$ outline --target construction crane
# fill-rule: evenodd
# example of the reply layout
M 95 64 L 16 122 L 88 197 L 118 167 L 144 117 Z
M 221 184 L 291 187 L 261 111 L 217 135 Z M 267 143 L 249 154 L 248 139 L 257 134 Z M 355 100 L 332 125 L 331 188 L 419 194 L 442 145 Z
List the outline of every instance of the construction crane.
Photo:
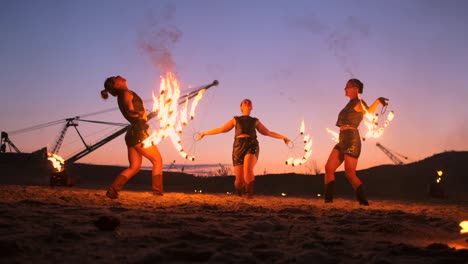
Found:
M 13 142 L 9 139 L 8 134 L 7 132 L 2 131 L 1 134 L 1 143 L 0 152 L 5 154 L 7 145 L 8 145 L 11 152 L 11 148 L 13 148 L 17 153 L 21 153 L 21 151 L 15 146 Z
M 384 147 L 384 146 L 377 142 L 376 145 L 376 146 L 384 152 L 396 165 L 402 165 L 405 163 L 398 157 L 404 158 L 402 159 L 407 159 L 409 158 L 405 156 L 398 153 L 395 153 Z

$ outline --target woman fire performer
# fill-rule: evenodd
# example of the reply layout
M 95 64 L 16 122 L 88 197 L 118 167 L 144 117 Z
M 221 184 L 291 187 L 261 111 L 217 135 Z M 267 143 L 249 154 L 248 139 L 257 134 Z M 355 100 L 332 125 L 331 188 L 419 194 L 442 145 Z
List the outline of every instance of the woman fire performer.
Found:
M 142 157 L 146 158 L 153 164 L 152 173 L 152 190 L 154 195 L 163 196 L 162 158 L 157 146 L 153 145 L 144 149 L 142 143 L 149 135 L 148 130 L 149 128 L 147 114 L 142 99 L 134 92 L 128 89 L 127 80 L 120 76 L 108 77 L 104 84 L 105 89 L 101 91 L 101 96 L 104 100 L 108 98 L 108 93 L 117 98 L 118 105 L 121 112 L 124 117 L 131 125 L 125 136 L 125 140 L 128 152 L 129 167 L 121 172 L 114 181 L 108 190 L 106 196 L 112 199 L 118 198 L 118 193 L 123 187 L 129 179 L 139 172 L 142 162 Z
M 221 133 L 225 133 L 231 130 L 235 127 L 235 136 L 233 145 L 232 158 L 234 169 L 235 179 L 234 186 L 238 196 L 242 196 L 243 190 L 245 187 L 246 198 L 252 198 L 254 187 L 255 177 L 254 172 L 254 168 L 258 159 L 260 147 L 257 138 L 256 131 L 260 132 L 263 135 L 283 140 L 287 145 L 290 141 L 287 137 L 275 132 L 269 130 L 261 123 L 259 119 L 249 116 L 253 108 L 252 103 L 249 99 L 244 99 L 240 105 L 242 116 L 235 116 L 225 124 L 223 126 L 198 134 L 198 139 L 202 139 L 205 135 L 213 135 Z
M 380 103 L 386 107 L 388 99 L 381 97 L 376 100 L 369 108 L 364 101 L 359 98 L 359 94 L 363 93 L 363 83 L 357 79 L 349 79 L 344 89 L 345 95 L 351 99 L 346 106 L 340 111 L 336 125 L 340 128 L 339 141 L 332 150 L 325 166 L 325 203 L 329 203 L 333 202 L 334 186 L 335 176 L 334 174 L 337 168 L 344 162 L 345 173 L 348 180 L 351 184 L 356 193 L 357 199 L 361 205 L 369 205 L 368 201 L 366 198 L 361 180 L 356 176 L 356 169 L 361 150 L 361 140 L 358 128 L 362 120 L 365 113 L 374 113 Z

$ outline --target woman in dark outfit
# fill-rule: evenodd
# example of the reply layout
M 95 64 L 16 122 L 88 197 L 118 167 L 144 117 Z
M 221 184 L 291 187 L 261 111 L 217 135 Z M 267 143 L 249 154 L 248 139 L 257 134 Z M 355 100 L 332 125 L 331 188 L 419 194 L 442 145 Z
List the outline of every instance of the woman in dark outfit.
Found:
M 100 92 L 103 99 L 107 99 L 109 92 L 113 97 L 117 96 L 118 104 L 120 110 L 125 119 L 131 124 L 131 126 L 125 136 L 125 140 L 128 152 L 129 168 L 125 169 L 115 180 L 107 191 L 106 196 L 112 199 L 118 198 L 118 193 L 123 187 L 127 181 L 131 178 L 140 170 L 142 162 L 142 157 L 146 158 L 153 164 L 152 173 L 152 189 L 154 195 L 163 195 L 162 157 L 156 145 L 152 145 L 144 149 L 142 142 L 149 136 L 147 114 L 142 99 L 134 92 L 128 89 L 127 80 L 120 76 L 107 78 L 104 84 L 105 89 Z
M 263 135 L 284 140 L 287 145 L 290 140 L 286 137 L 275 132 L 270 131 L 256 118 L 249 116 L 253 108 L 250 99 L 244 99 L 240 105 L 242 116 L 236 116 L 234 117 L 221 127 L 206 131 L 199 134 L 197 138 L 201 139 L 206 135 L 213 135 L 230 131 L 235 127 L 235 137 L 233 145 L 232 160 L 233 160 L 234 172 L 236 178 L 234 184 L 237 194 L 237 195 L 242 196 L 243 188 L 244 186 L 247 198 L 252 198 L 255 178 L 254 171 L 254 167 L 258 159 L 259 153 L 259 144 L 257 138 L 256 131 L 260 132 Z
M 339 114 L 336 126 L 340 127 L 339 141 L 332 150 L 325 166 L 325 203 L 329 203 L 333 202 L 335 171 L 344 161 L 345 172 L 346 176 L 356 193 L 357 199 L 361 205 L 369 205 L 364 192 L 361 180 L 357 177 L 356 172 L 357 165 L 361 150 L 361 140 L 358 128 L 362 120 L 365 113 L 374 113 L 380 103 L 385 106 L 387 98 L 379 97 L 370 107 L 362 100 L 357 96 L 363 92 L 363 83 L 357 79 L 350 79 L 347 83 L 345 89 L 345 95 L 351 99 Z

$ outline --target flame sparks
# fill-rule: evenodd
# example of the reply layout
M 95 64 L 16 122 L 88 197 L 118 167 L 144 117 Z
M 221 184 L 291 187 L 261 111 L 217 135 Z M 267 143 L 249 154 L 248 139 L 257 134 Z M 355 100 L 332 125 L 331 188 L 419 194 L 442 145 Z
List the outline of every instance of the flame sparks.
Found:
M 55 168 L 56 172 L 62 172 L 64 169 L 64 162 L 65 162 L 63 158 L 56 154 L 52 153 L 48 153 L 48 160 L 51 161 L 53 167 Z
M 383 123 L 383 125 L 379 124 L 379 118 L 380 118 L 378 113 L 374 113 L 374 114 L 368 112 L 366 108 L 363 104 L 362 100 L 360 100 L 362 107 L 366 112 L 364 116 L 364 123 L 368 130 L 365 135 L 363 139 L 370 138 L 379 138 L 383 133 L 385 129 L 395 117 L 394 112 L 395 111 L 390 111 L 387 115 L 385 120 Z
M 159 97 L 153 91 L 153 105 L 152 110 L 159 120 L 159 129 L 153 131 L 147 139 L 142 142 L 145 148 L 150 146 L 159 144 L 159 142 L 169 137 L 172 143 L 179 153 L 181 157 L 193 161 L 196 157 L 185 152 L 182 145 L 182 141 L 179 135 L 183 133 L 183 127 L 188 124 L 187 112 L 189 103 L 190 96 L 186 95 L 181 111 L 178 108 L 181 92 L 179 83 L 175 76 L 170 72 L 168 72 L 165 77 L 161 77 L 159 92 Z M 199 101 L 202 99 L 203 93 L 207 90 L 204 88 L 199 90 L 190 107 L 190 120 L 195 119 L 195 111 Z
M 339 133 L 332 130 L 328 128 L 326 128 L 326 131 L 332 135 L 332 140 L 336 142 L 339 142 Z
M 468 233 L 468 221 L 464 220 L 466 221 L 462 221 L 459 225 L 462 229 L 460 230 L 460 234 L 464 234 Z
M 301 165 L 306 163 L 312 153 L 311 146 L 312 148 L 312 142 L 311 138 L 309 134 L 305 134 L 305 127 L 304 120 L 302 120 L 300 130 L 300 135 L 304 135 L 303 139 L 304 147 L 304 152 L 302 157 L 300 158 L 289 157 L 285 162 L 286 165 L 297 166 Z

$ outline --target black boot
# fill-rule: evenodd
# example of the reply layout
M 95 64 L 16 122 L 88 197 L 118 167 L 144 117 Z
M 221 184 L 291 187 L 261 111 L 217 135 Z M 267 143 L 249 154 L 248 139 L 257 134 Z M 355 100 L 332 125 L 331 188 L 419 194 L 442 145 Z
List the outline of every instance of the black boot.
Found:
M 331 203 L 333 202 L 334 188 L 334 181 L 335 180 L 329 182 L 329 183 L 325 185 L 325 193 L 324 202 L 327 203 Z
M 163 196 L 163 176 L 162 174 L 152 175 L 152 187 L 153 195 L 159 196 Z
M 367 201 L 364 191 L 362 183 L 356 190 L 356 197 L 359 202 L 360 205 L 370 206 L 369 205 L 368 199 Z
M 118 197 L 118 193 L 123 187 L 128 180 L 126 176 L 122 175 L 119 175 L 114 181 L 111 186 L 106 193 L 106 196 L 111 199 L 117 199 Z
M 246 197 L 247 199 L 251 199 L 253 198 L 254 186 L 255 181 L 253 181 L 245 185 L 246 193 Z
M 236 193 L 239 197 L 242 197 L 243 193 L 243 190 L 244 184 L 242 181 L 240 184 L 236 184 L 236 183 L 235 181 L 234 185 Z

